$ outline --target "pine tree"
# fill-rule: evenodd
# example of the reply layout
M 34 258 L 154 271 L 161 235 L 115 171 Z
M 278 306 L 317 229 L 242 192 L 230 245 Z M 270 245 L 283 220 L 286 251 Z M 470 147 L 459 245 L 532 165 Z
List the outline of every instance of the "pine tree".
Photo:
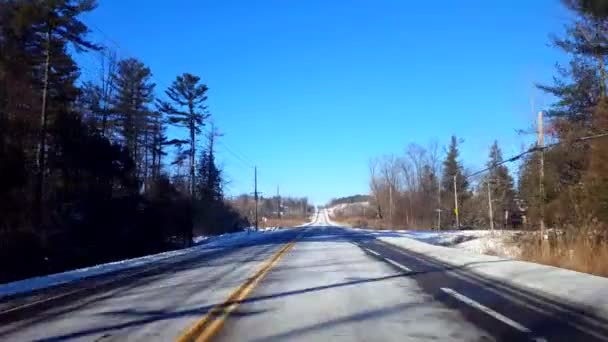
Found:
M 147 141 L 148 126 L 153 112 L 148 108 L 154 97 L 153 93 L 155 85 L 151 80 L 151 71 L 141 62 L 133 58 L 129 58 L 118 63 L 117 73 L 114 81 L 115 93 L 115 97 L 113 101 L 113 110 L 117 115 L 119 132 L 126 146 L 132 155 L 136 165 L 136 178 L 140 178 L 148 172 L 144 166 L 147 161 L 145 158 L 148 150 Z
M 443 207 L 450 210 L 444 210 L 446 221 L 455 223 L 454 183 L 454 177 L 456 177 L 456 189 L 458 198 L 459 206 L 463 205 L 465 200 L 469 197 L 468 192 L 469 185 L 468 181 L 463 173 L 463 168 L 459 160 L 458 142 L 456 136 L 452 136 L 446 157 L 443 163 L 442 190 Z
M 580 226 L 581 219 L 598 215 L 588 212 L 593 205 L 600 202 L 599 195 L 591 190 L 601 188 L 596 182 L 591 180 L 594 149 L 598 151 L 597 144 L 593 141 L 574 143 L 575 139 L 602 131 L 597 119 L 603 111 L 601 107 L 606 95 L 606 68 L 605 63 L 608 52 L 608 20 L 605 1 L 589 0 L 563 0 L 563 4 L 574 13 L 574 22 L 567 27 L 565 36 L 553 40 L 554 45 L 571 56 L 568 67 L 558 66 L 558 75 L 551 86 L 544 85 L 539 87 L 558 99 L 547 111 L 549 119 L 549 133 L 561 143 L 544 151 L 544 194 L 541 199 L 539 192 L 539 160 L 537 154 L 525 157 L 520 169 L 519 184 L 519 192 L 528 209 L 528 217 L 536 223 L 541 207 L 544 211 L 544 220 L 548 226 L 567 223 L 575 223 Z M 584 192 L 590 197 L 583 206 L 579 202 Z
M 199 163 L 196 192 L 200 200 L 204 202 L 217 202 L 223 200 L 223 192 L 222 185 L 223 183 L 221 171 L 218 167 L 215 160 L 215 139 L 220 136 L 213 125 L 211 131 L 208 135 L 208 142 L 205 150 L 202 151 L 199 159 Z
M 99 114 L 101 111 L 101 88 L 92 82 L 90 81 L 84 81 L 80 89 L 80 93 L 77 100 L 78 111 L 82 114 L 84 120 L 88 126 L 97 128 L 101 126 Z
M 72 86 L 75 79 L 73 75 L 77 69 L 70 56 L 66 54 L 66 49 L 69 44 L 78 51 L 89 50 L 96 50 L 100 48 L 86 39 L 86 35 L 89 31 L 86 25 L 77 18 L 82 14 L 91 11 L 96 7 L 96 2 L 92 0 L 55 0 L 51 1 L 36 1 L 20 2 L 17 18 L 22 19 L 28 16 L 32 22 L 31 30 L 34 34 L 31 46 L 41 54 L 40 63 L 42 78 L 41 83 L 42 87 L 40 113 L 39 140 L 37 148 L 37 163 L 38 175 L 36 193 L 36 202 L 39 207 L 44 195 L 46 168 L 47 145 L 49 122 L 48 111 L 52 105 L 53 98 L 49 96 L 49 90 L 57 87 L 57 83 Z M 66 92 L 54 92 L 62 95 Z
M 168 154 L 164 151 L 164 147 L 167 143 L 166 128 L 160 112 L 154 112 L 151 132 L 152 136 L 152 142 L 150 147 L 152 152 L 152 177 L 154 181 L 158 180 L 161 174 L 162 166 L 162 158 Z
M 493 211 L 494 222 L 501 222 L 501 217 L 503 225 L 506 225 L 506 221 L 504 221 L 504 215 L 501 215 L 506 211 L 511 211 L 514 206 L 515 192 L 513 179 L 510 174 L 508 169 L 504 164 L 500 164 L 503 162 L 502 152 L 496 140 L 490 148 L 489 159 L 486 166 L 490 169 L 484 180 L 484 187 L 489 183 L 490 187 Z M 487 191 L 480 191 L 483 195 L 487 194 Z
M 555 39 L 555 44 L 567 52 L 572 54 L 586 57 L 595 61 L 596 65 L 596 69 L 599 76 L 599 88 L 601 97 L 606 97 L 606 80 L 605 60 L 608 53 L 608 32 L 606 32 L 607 16 L 605 1 L 591 0 L 564 0 L 564 4 L 577 15 L 575 24 L 567 28 L 567 37 L 560 39 Z
M 201 227 L 203 231 L 208 234 L 212 234 L 224 232 L 232 228 L 225 226 L 230 223 L 226 219 L 233 220 L 232 215 L 227 215 L 229 211 L 223 201 L 222 174 L 215 161 L 215 139 L 219 136 L 213 126 L 211 131 L 208 135 L 208 142 L 205 149 L 201 150 L 198 160 L 197 173 L 195 191 L 193 199 L 195 211 L 194 216 L 194 220 L 197 226 Z
M 172 103 L 165 101 L 158 101 L 158 106 L 159 110 L 167 115 L 170 123 L 180 127 L 184 127 L 188 129 L 189 138 L 185 140 L 173 139 L 171 143 L 177 145 L 187 144 L 189 148 L 183 152 L 189 155 L 190 171 L 190 194 L 194 195 L 195 191 L 196 165 L 196 145 L 197 137 L 201 132 L 206 120 L 209 116 L 205 103 L 207 99 L 207 94 L 208 87 L 204 84 L 200 83 L 200 78 L 189 73 L 185 73 L 177 78 L 165 93 L 170 99 Z

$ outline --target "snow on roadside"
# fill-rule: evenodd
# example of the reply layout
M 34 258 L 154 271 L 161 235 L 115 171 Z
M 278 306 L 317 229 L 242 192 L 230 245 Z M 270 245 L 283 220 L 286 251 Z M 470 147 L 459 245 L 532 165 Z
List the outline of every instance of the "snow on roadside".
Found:
M 194 240 L 196 246 L 184 249 L 165 252 L 157 254 L 92 266 L 60 273 L 26 279 L 4 284 L 0 284 L 0 298 L 12 295 L 29 292 L 53 286 L 64 284 L 85 278 L 106 274 L 155 263 L 169 259 L 187 255 L 191 256 L 202 255 L 209 252 L 210 249 L 226 247 L 248 241 L 255 240 L 269 233 L 275 232 L 277 230 L 257 231 L 252 231 L 248 229 L 242 232 L 228 233 L 213 237 L 203 236 L 196 237 Z
M 444 231 L 420 230 L 378 230 L 362 229 L 370 233 L 379 232 L 390 233 L 397 237 L 405 237 L 434 245 L 449 247 L 465 250 L 479 254 L 483 254 L 494 255 L 513 258 L 517 256 L 519 252 L 519 248 L 514 244 L 510 243 L 516 235 L 522 232 L 508 231 L 472 230 L 448 230 Z
M 459 268 L 474 272 L 480 275 L 519 287 L 542 293 L 558 299 L 563 302 L 579 306 L 599 315 L 608 315 L 608 278 L 601 277 L 555 267 L 528 262 L 513 260 L 496 256 L 467 253 L 457 249 L 433 245 L 412 239 L 402 235 L 381 233 L 376 231 L 368 231 L 377 239 L 406 249 Z
M 519 252 L 518 247 L 508 242 L 519 232 L 507 231 L 473 230 L 460 231 L 456 230 L 448 231 L 405 231 L 405 236 L 435 245 L 457 248 L 481 254 L 487 254 L 508 257 L 515 257 Z

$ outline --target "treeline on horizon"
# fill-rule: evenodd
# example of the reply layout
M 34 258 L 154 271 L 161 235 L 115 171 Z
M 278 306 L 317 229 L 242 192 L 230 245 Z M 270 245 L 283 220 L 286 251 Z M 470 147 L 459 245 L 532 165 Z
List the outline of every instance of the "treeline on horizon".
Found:
M 357 195 L 346 196 L 342 197 L 334 198 L 329 201 L 326 206 L 331 207 L 340 204 L 350 204 L 355 203 L 366 202 L 370 201 L 371 197 L 369 195 L 361 194 L 355 194 Z
M 115 53 L 87 39 L 89 28 L 78 18 L 95 8 L 95 1 L 65 0 L 43 1 L 7 0 L 0 3 L 0 283 L 105 262 L 149 254 L 191 245 L 193 234 L 216 234 L 241 230 L 250 222 L 224 201 L 222 172 L 215 163 L 214 143 L 219 135 L 213 126 L 206 135 L 202 128 L 209 124 L 210 113 L 206 105 L 208 87 L 197 76 L 185 73 L 177 77 L 160 99 L 150 68 L 136 58 L 118 59 Z M 96 79 L 80 83 L 81 71 L 70 51 L 100 54 L 101 75 Z M 168 125 L 178 127 L 185 138 L 168 138 L 165 132 Z
M 314 206 L 311 205 L 307 197 L 279 196 L 274 196 L 268 197 L 260 196 L 258 199 L 257 211 L 258 219 L 262 224 L 264 219 L 296 218 L 301 219 L 303 224 L 314 211 Z M 244 194 L 230 198 L 229 202 L 242 216 L 247 218 L 249 222 L 255 222 L 255 200 L 254 195 Z

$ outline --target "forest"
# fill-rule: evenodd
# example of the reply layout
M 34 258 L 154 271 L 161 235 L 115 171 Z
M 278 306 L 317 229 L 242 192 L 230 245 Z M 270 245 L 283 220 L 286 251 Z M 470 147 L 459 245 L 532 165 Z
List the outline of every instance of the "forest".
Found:
M 200 77 L 186 72 L 177 76 L 168 89 L 161 89 L 155 84 L 152 70 L 136 57 L 118 58 L 116 52 L 89 39 L 91 28 L 81 20 L 82 15 L 95 9 L 95 1 L 62 0 L 44 1 L 2 0 L 0 8 L 0 283 L 95 264 L 139 256 L 191 245 L 193 234 L 216 234 L 241 230 L 249 224 L 248 220 L 224 201 L 222 169 L 216 164 L 214 144 L 219 135 L 212 123 L 212 114 L 207 105 L 208 87 Z M 74 55 L 84 53 L 99 57 L 100 76 L 84 81 Z M 167 137 L 168 126 L 175 127 L 185 138 Z

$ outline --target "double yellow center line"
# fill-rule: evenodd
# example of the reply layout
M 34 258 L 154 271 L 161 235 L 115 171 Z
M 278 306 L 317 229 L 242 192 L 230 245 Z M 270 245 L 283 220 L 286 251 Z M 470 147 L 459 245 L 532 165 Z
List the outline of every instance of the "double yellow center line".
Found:
M 280 258 L 292 248 L 298 238 L 297 238 L 285 245 L 276 253 L 251 277 L 234 291 L 232 293 L 224 303 L 215 306 L 204 316 L 196 322 L 177 339 L 178 342 L 189 342 L 193 341 L 200 342 L 210 340 L 223 326 L 225 321 L 228 317 L 251 292 L 272 268 L 279 262 Z

